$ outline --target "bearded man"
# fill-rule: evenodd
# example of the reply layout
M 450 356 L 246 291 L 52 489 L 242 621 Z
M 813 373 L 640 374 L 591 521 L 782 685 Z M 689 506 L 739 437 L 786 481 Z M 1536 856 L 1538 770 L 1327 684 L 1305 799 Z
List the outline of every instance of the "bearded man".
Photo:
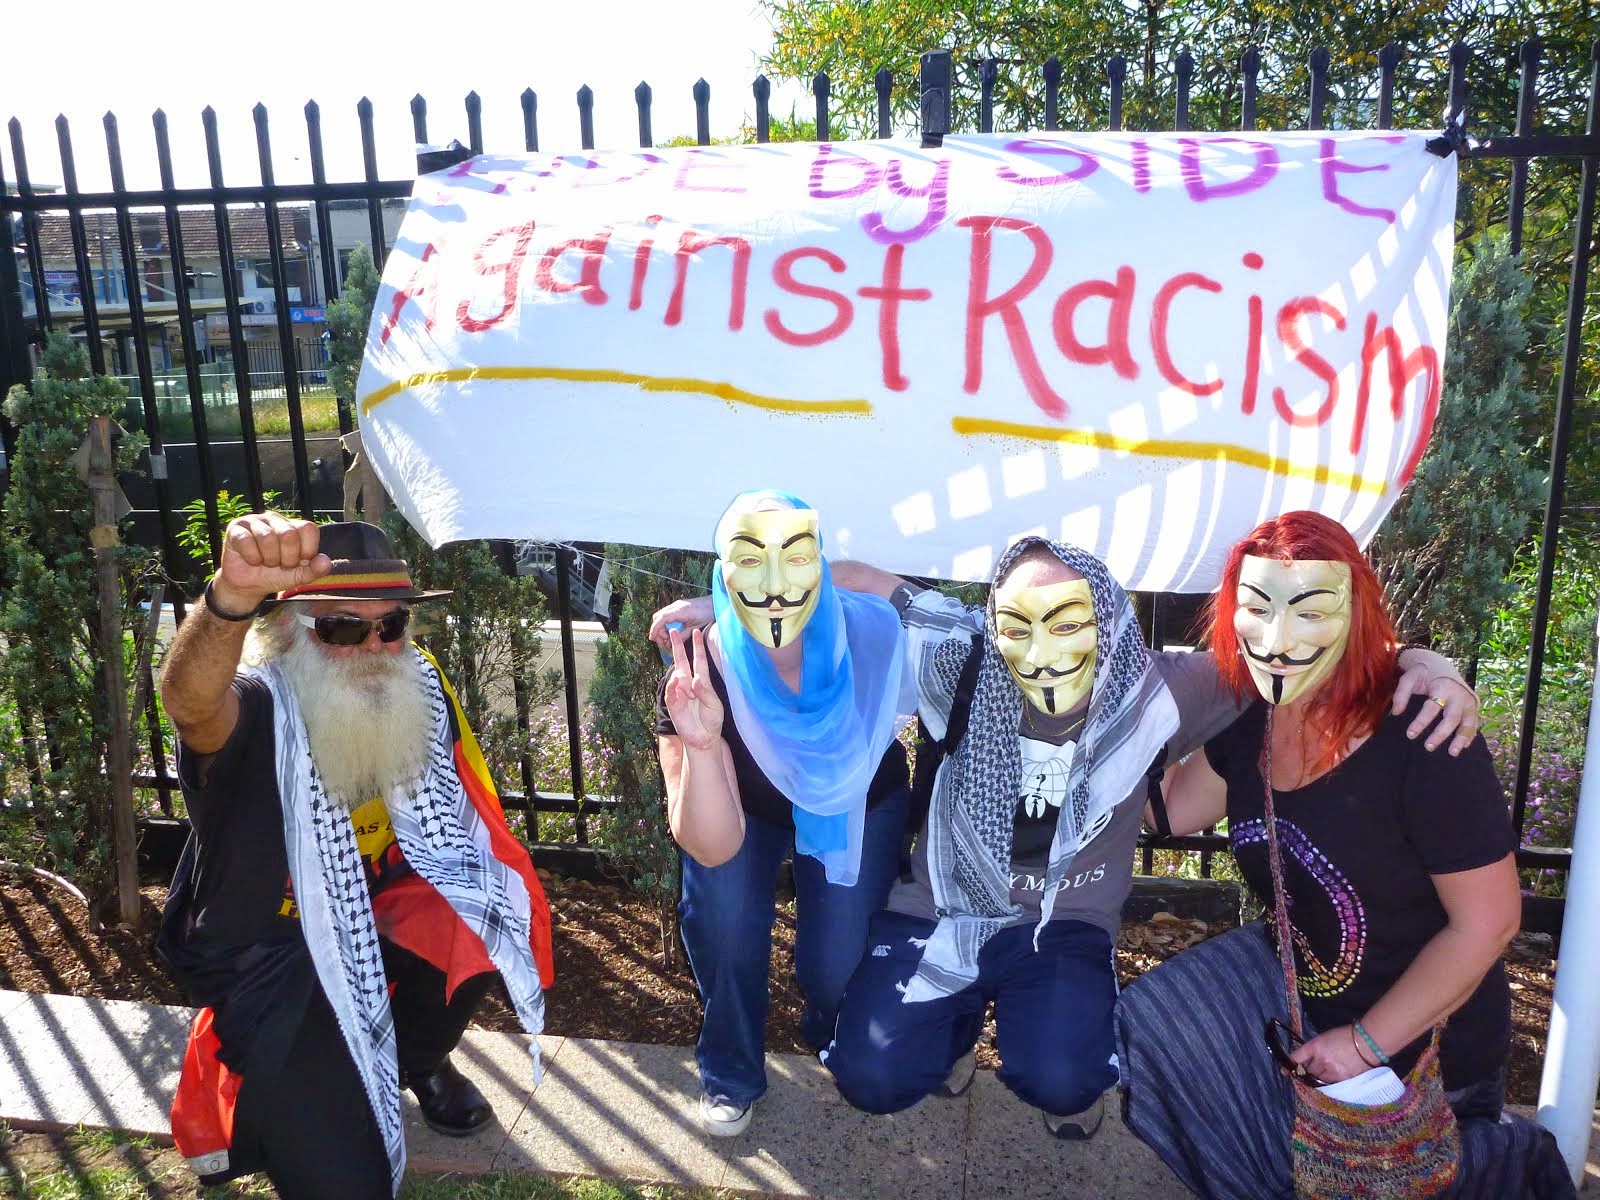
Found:
M 418 590 L 381 529 L 361 521 L 319 525 L 268 512 L 230 522 L 218 571 L 180 629 L 166 658 L 161 695 L 179 735 L 178 771 L 193 830 L 173 882 L 158 945 L 170 969 L 198 1006 L 172 1115 L 175 1142 L 205 1183 L 263 1170 L 284 1198 L 387 1198 L 398 1192 L 406 1161 L 399 1088 L 414 1092 L 426 1124 L 459 1137 L 480 1130 L 493 1116 L 483 1095 L 448 1059 L 497 972 L 527 1033 L 542 1028 L 543 989 L 552 979 L 548 908 L 526 851 L 509 832 L 474 737 L 437 665 L 408 639 L 412 604 L 448 594 Z

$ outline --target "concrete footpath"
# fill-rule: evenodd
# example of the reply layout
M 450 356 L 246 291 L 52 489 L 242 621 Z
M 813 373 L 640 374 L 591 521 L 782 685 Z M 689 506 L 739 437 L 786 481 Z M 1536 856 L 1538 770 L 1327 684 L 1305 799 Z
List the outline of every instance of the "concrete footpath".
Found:
M 784 1196 L 871 1200 L 915 1194 L 922 1200 L 978 1200 L 1058 1194 L 1113 1200 L 1182 1197 L 1185 1191 L 1153 1155 L 1122 1126 L 1113 1104 L 1098 1137 L 1086 1144 L 1061 1143 L 1044 1132 L 1040 1115 L 1016 1100 L 991 1072 L 981 1071 L 962 1099 L 932 1098 L 892 1118 L 864 1115 L 844 1103 L 815 1059 L 795 1055 L 769 1055 L 770 1086 L 746 1134 L 722 1141 L 701 1134 L 695 1118 L 698 1083 L 690 1048 L 551 1037 L 542 1039 L 545 1079 L 534 1089 L 527 1050 L 518 1036 L 474 1030 L 467 1034 L 453 1061 L 485 1090 L 497 1117 L 487 1131 L 468 1139 L 443 1138 L 425 1128 L 408 1093 L 404 1101 L 412 1169 L 423 1172 L 513 1170 L 719 1187 Z M 16 1128 L 55 1130 L 83 1125 L 169 1139 L 167 1113 L 181 1066 L 190 1009 L 0 991 L 0 1119 Z M 1591 1145 L 1588 1193 L 1600 1194 L 1599 1137 Z

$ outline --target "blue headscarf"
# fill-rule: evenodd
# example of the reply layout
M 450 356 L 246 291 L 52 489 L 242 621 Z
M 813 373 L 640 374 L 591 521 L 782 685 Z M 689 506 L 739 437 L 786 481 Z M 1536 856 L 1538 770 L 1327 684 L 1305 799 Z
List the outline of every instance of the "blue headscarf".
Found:
M 835 588 L 824 557 L 815 610 L 801 631 L 802 667 L 799 693 L 786 687 L 773 663 L 770 650 L 750 634 L 738 617 L 724 582 L 719 543 L 711 583 L 722 662 L 734 723 L 759 768 L 793 804 L 797 851 L 820 859 L 830 883 L 852 886 L 858 875 L 867 790 L 885 752 L 914 706 L 914 696 L 903 697 L 904 641 L 898 615 L 885 599 Z M 718 523 L 719 532 L 730 516 L 770 509 L 810 510 L 810 506 L 787 492 L 754 490 L 738 495 Z

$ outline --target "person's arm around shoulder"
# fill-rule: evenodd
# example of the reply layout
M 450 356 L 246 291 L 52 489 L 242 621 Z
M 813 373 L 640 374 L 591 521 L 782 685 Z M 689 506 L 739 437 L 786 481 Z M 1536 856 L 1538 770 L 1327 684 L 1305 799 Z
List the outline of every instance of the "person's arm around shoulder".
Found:
M 715 867 L 735 857 L 742 845 L 745 830 L 744 815 L 728 746 L 721 733 L 725 712 L 710 679 L 704 635 L 698 627 L 692 631 L 693 663 L 687 662 L 682 633 L 675 629 L 669 633 L 674 665 L 664 691 L 664 702 L 676 733 L 658 736 L 658 754 L 667 792 L 669 827 L 678 846 L 703 866 Z
M 1424 706 L 1407 729 L 1407 737 L 1415 739 L 1427 732 L 1425 747 L 1432 752 L 1449 739 L 1449 755 L 1459 756 L 1480 729 L 1480 703 L 1475 692 L 1462 677 L 1451 660 L 1436 652 L 1422 647 L 1407 646 L 1400 649 L 1397 659 L 1402 674 L 1396 688 L 1391 711 L 1396 715 L 1404 713 L 1414 695 L 1427 695 L 1432 703 Z
M 250 621 L 266 598 L 327 574 L 332 562 L 318 550 L 320 534 L 317 524 L 270 512 L 237 517 L 226 529 L 220 567 L 208 586 L 207 599 L 192 608 L 177 633 L 165 659 L 161 685 L 162 705 L 188 749 L 201 756 L 214 754 L 227 743 L 239 718 L 239 700 L 232 686 Z
M 1212 767 L 1202 747 L 1164 772 L 1160 785 L 1167 821 L 1172 836 L 1183 836 L 1200 832 L 1218 823 L 1226 814 L 1226 782 Z M 1145 823 L 1152 828 L 1160 828 L 1148 802 L 1145 809 Z
M 828 563 L 835 586 L 853 592 L 877 595 L 893 601 L 897 590 L 903 587 L 910 591 L 910 585 L 900 577 L 864 563 L 846 560 Z M 677 600 L 659 609 L 653 614 L 648 636 L 651 641 L 664 648 L 669 645 L 669 625 L 677 624 L 689 629 L 706 627 L 715 618 L 713 599 L 708 595 Z

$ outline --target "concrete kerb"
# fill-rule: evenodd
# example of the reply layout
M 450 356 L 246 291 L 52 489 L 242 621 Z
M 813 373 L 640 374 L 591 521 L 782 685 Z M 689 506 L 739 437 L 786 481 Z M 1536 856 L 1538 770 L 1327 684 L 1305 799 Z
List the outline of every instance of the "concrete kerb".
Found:
M 455 1059 L 495 1105 L 496 1127 L 485 1136 L 448 1140 L 425 1129 L 408 1094 L 404 1101 L 411 1165 L 424 1173 L 478 1173 L 496 1169 L 729 1188 L 783 1196 L 884 1197 L 904 1195 L 909 1171 L 922 1192 L 954 1198 L 1031 1194 L 1041 1176 L 1070 1180 L 1103 1199 L 1179 1195 L 1177 1180 L 1121 1124 L 1113 1105 L 1099 1136 L 1088 1146 L 1059 1142 L 1046 1135 L 1037 1113 L 1018 1102 L 992 1072 L 980 1072 L 970 1092 L 959 1100 L 932 1098 L 898 1116 L 880 1119 L 856 1112 L 839 1098 L 823 1068 L 810 1056 L 769 1055 L 769 1089 L 748 1132 L 727 1142 L 708 1138 L 696 1124 L 698 1081 L 691 1048 L 542 1037 L 545 1080 L 535 1087 L 524 1038 L 474 1029 L 468 1033 Z M 171 1142 L 167 1116 L 179 1073 L 191 1009 L 0 990 L 0 1119 L 16 1128 L 58 1132 L 84 1125 Z M 1600 1123 L 1596 1120 L 1583 1195 L 1600 1195 Z

